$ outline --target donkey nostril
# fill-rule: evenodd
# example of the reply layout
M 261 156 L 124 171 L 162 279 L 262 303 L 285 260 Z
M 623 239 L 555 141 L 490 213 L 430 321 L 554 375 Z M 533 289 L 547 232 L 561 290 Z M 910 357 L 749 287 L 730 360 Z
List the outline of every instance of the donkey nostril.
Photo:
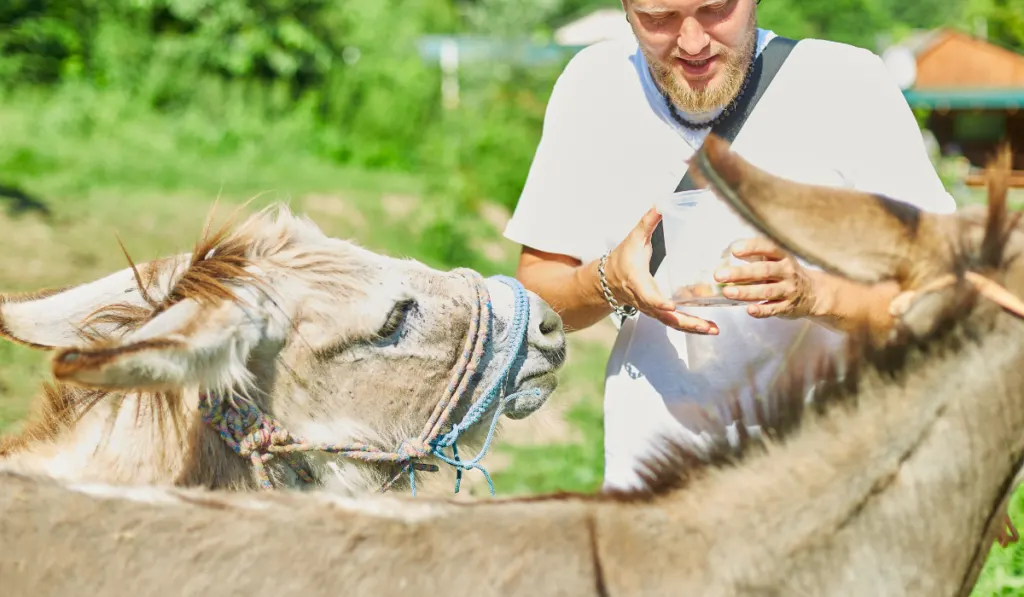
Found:
M 539 325 L 539 330 L 542 335 L 547 336 L 554 334 L 560 333 L 562 329 L 562 321 L 556 312 L 549 308 L 544 310 L 543 316 Z

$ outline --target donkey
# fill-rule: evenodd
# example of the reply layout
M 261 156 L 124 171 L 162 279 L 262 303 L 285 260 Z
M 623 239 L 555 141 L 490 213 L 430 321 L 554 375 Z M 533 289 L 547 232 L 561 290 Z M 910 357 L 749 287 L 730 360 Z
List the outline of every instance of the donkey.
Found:
M 230 222 L 215 232 L 208 225 L 191 253 L 135 265 L 128 256 L 129 267 L 92 282 L 59 290 L 0 296 L 0 334 L 16 342 L 57 353 L 52 365 L 57 381 L 46 386 L 25 429 L 0 441 L 0 465 L 10 470 L 42 474 L 71 481 L 167 485 L 246 490 L 262 487 L 309 487 L 349 496 L 382 488 L 405 489 L 414 481 L 398 474 L 449 463 L 461 468 L 479 467 L 478 461 L 457 460 L 443 448 L 478 451 L 489 442 L 499 413 L 518 420 L 539 409 L 558 385 L 556 375 L 565 358 L 565 340 L 560 318 L 545 302 L 504 277 L 486 280 L 470 270 L 436 271 L 417 261 L 383 256 L 322 233 L 313 222 L 271 205 L 232 227 Z
M 279 492 L 256 494 L 78 484 L 0 472 L 0 542 L 0 572 L 8 595 L 190 596 L 216 589 L 242 594 L 261 591 L 310 596 L 431 594 L 463 589 L 479 596 L 850 595 L 968 595 L 991 544 L 1004 530 L 1006 500 L 1014 488 L 1024 451 L 1024 325 L 1013 297 L 998 290 L 1024 293 L 1023 234 L 1005 208 L 1006 169 L 994 172 L 987 215 L 970 210 L 948 215 L 925 214 L 894 200 L 855 191 L 801 185 L 763 173 L 732 152 L 724 140 L 711 135 L 690 167 L 746 220 L 811 263 L 865 284 L 895 279 L 907 293 L 894 303 L 890 336 L 850 335 L 846 353 L 822 358 L 811 381 L 802 362 L 762 397 L 754 416 L 763 431 L 753 440 L 739 423 L 738 449 L 725 440 L 705 453 L 671 438 L 644 464 L 642 488 L 591 495 L 564 494 L 476 501 L 417 500 L 397 495 L 344 498 L 319 493 Z M 805 404 L 805 383 L 819 382 L 816 402 Z M 707 421 L 724 438 L 725 424 Z M 113 376 L 97 371 L 95 384 Z

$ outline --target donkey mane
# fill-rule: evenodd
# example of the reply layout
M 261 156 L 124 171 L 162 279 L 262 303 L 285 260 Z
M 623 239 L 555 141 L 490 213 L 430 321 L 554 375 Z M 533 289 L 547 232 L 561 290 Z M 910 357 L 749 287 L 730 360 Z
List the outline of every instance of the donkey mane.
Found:
M 739 443 L 733 448 L 725 439 L 726 426 L 719 419 L 705 410 L 703 422 L 717 440 L 705 455 L 699 455 L 692 446 L 675 437 L 660 437 L 652 454 L 641 459 L 637 469 L 642 484 L 635 488 L 606 490 L 600 497 L 620 501 L 647 501 L 685 489 L 715 469 L 736 466 L 753 454 L 763 452 L 767 442 L 781 444 L 798 432 L 807 416 L 823 415 L 830 408 L 856 408 L 859 385 L 871 374 L 900 385 L 912 371 L 910 365 L 919 360 L 959 350 L 967 345 L 981 343 L 988 326 L 969 320 L 978 304 L 979 292 L 963 279 L 967 270 L 997 275 L 1018 257 L 1006 253 L 1007 243 L 1020 222 L 1021 212 L 1010 212 L 1007 207 L 1010 152 L 1005 146 L 988 166 L 988 200 L 984 223 L 985 232 L 979 244 L 965 230 L 951 240 L 956 294 L 952 306 L 940 314 L 939 324 L 930 335 L 919 337 L 895 326 L 887 343 L 879 344 L 866 328 L 848 334 L 843 350 L 836 354 L 819 354 L 808 375 L 801 363 L 789 363 L 763 395 L 755 400 L 753 422 L 740 407 L 738 392 L 728 397 L 725 402 L 738 432 Z M 753 423 L 760 427 L 764 440 L 750 438 L 747 425 Z M 819 387 L 814 402 L 805 402 L 810 382 Z
M 81 333 L 84 340 L 93 343 L 109 342 L 113 339 L 111 334 L 98 332 L 92 327 L 98 324 L 113 325 L 115 331 L 131 331 L 140 327 L 175 304 L 190 298 L 204 304 L 219 300 L 238 300 L 227 282 L 240 280 L 255 282 L 258 277 L 246 269 L 252 265 L 251 253 L 254 245 L 259 247 L 255 229 L 233 230 L 231 217 L 212 235 L 211 230 L 213 210 L 211 210 L 202 233 L 195 243 L 186 269 L 172 284 L 163 300 L 152 299 L 150 289 L 157 276 L 157 267 L 151 267 L 145 279 L 123 244 L 119 244 L 134 275 L 138 292 L 149 305 L 150 309 L 125 302 L 103 306 L 87 318 Z

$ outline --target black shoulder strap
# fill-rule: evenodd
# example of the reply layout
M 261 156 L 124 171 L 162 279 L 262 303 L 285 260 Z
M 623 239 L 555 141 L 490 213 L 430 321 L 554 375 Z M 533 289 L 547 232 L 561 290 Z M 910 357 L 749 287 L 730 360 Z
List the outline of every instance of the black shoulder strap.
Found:
M 730 142 L 734 140 L 749 115 L 780 69 L 797 42 L 793 39 L 777 36 L 770 40 L 755 61 L 751 75 L 752 79 L 733 112 L 714 127 L 711 131 Z M 660 221 L 652 233 L 652 256 L 650 264 L 650 272 L 653 277 L 665 256 L 664 235 Z M 676 192 L 693 189 L 693 183 L 688 170 L 677 186 Z

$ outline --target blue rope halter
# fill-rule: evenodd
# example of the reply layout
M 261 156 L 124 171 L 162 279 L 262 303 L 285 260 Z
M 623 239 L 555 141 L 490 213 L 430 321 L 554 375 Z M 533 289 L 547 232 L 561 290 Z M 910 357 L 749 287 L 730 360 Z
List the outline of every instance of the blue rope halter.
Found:
M 500 372 L 490 386 L 469 409 L 464 418 L 447 432 L 430 443 L 430 454 L 457 469 L 454 493 L 459 493 L 463 471 L 477 469 L 485 476 L 491 496 L 495 494 L 494 485 L 489 473 L 480 463 L 490 446 L 498 421 L 508 402 L 522 396 L 532 395 L 539 398 L 540 392 L 537 388 L 513 393 L 501 398 L 501 391 L 507 387 L 512 368 L 527 337 L 529 328 L 529 300 L 526 290 L 518 280 L 508 276 L 498 275 L 493 277 L 512 288 L 514 295 L 514 310 L 508 333 L 510 341 L 507 358 Z M 500 402 L 494 412 L 485 441 L 479 453 L 469 461 L 463 461 L 459 455 L 457 443 L 461 434 L 479 421 L 496 399 Z M 412 494 L 416 496 L 415 475 L 415 467 L 409 467 L 409 471 Z M 443 452 L 447 448 L 451 448 L 452 453 L 450 457 Z M 487 346 L 491 346 L 491 338 L 486 338 Z M 492 310 L 488 308 L 487 313 L 492 316 Z

